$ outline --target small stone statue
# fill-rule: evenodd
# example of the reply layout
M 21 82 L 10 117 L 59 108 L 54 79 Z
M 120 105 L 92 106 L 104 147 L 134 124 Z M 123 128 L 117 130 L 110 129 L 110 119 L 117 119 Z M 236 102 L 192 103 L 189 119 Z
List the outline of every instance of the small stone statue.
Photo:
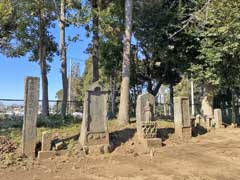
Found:
M 152 111 L 151 106 L 149 102 L 150 101 L 147 101 L 145 107 L 144 108 L 145 122 L 151 122 L 152 120 Z

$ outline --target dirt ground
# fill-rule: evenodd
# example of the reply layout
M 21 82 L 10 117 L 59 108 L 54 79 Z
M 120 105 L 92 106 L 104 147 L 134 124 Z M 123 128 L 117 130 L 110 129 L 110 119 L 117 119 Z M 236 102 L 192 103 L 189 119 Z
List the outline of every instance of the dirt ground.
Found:
M 0 180 L 110 180 L 196 180 L 240 180 L 240 129 L 227 129 L 212 130 L 208 133 L 191 139 L 191 141 L 179 144 L 173 143 L 170 138 L 163 143 L 167 144 L 159 150 L 148 152 L 142 149 L 140 144 L 135 137 L 120 145 L 110 154 L 93 156 L 76 153 L 70 156 L 68 155 L 57 157 L 53 159 L 30 161 L 24 165 L 19 165 L 11 166 L 5 169 L 0 169 Z

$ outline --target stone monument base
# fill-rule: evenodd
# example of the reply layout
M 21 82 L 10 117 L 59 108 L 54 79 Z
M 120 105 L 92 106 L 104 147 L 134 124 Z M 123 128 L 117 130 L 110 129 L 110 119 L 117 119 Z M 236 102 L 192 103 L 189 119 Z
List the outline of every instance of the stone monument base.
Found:
M 161 148 L 162 146 L 162 142 L 161 138 L 149 138 L 145 139 L 142 139 L 143 144 L 148 148 Z
M 56 156 L 56 152 L 54 151 L 39 151 L 38 154 L 38 159 L 41 159 L 39 160 L 43 159 L 54 158 Z
M 183 126 L 182 131 L 180 134 L 178 133 L 174 135 L 176 140 L 182 141 L 183 139 L 183 141 L 190 140 L 192 136 L 192 128 L 190 127 L 184 127 Z
M 100 145 L 95 145 L 87 146 L 83 146 L 83 151 L 87 154 L 101 154 L 110 153 L 112 149 L 112 146 L 108 144 L 102 144 Z
M 183 127 L 182 131 L 183 139 L 191 139 L 192 135 L 192 128 L 190 127 Z
M 229 125 L 228 128 L 237 128 L 237 123 L 231 123 L 230 127 Z

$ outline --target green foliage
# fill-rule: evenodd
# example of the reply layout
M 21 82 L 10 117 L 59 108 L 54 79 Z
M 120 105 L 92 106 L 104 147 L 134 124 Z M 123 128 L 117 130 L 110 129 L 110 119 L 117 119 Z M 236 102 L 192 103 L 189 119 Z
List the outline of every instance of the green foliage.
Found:
M 6 53 L 8 49 L 10 46 L 10 41 L 13 37 L 12 33 L 16 30 L 17 26 L 17 17 L 16 12 L 14 6 L 16 5 L 10 0 L 2 0 L 0 3 L 0 53 Z
M 199 41 L 200 45 L 199 50 L 198 61 L 192 64 L 191 69 L 190 69 L 194 76 L 195 80 L 203 83 L 213 87 L 216 91 L 222 88 L 231 88 L 239 86 L 240 78 L 240 65 L 239 61 L 240 45 L 239 40 L 240 28 L 239 13 L 240 9 L 240 5 L 239 0 L 220 0 L 222 1 L 212 0 L 205 9 L 196 13 L 196 19 L 192 26 L 189 29 L 195 36 Z
M 67 126 L 71 124 L 75 124 L 80 123 L 80 119 L 76 118 L 72 117 L 74 116 L 68 115 L 67 116 L 63 118 L 63 117 L 60 116 L 62 115 L 51 115 L 51 116 L 47 118 L 45 117 L 38 117 L 37 123 L 37 127 L 43 127 L 54 128 L 58 128 L 63 126 Z
M 194 47 L 195 41 L 192 35 L 182 31 L 176 34 L 175 34 L 179 29 L 182 24 L 182 21 L 188 17 L 192 4 L 186 1 L 176 1 L 174 2 L 166 0 L 139 0 L 135 2 L 134 17 L 134 35 L 137 41 L 138 54 L 139 62 L 138 61 L 139 68 L 137 74 L 138 79 L 142 84 L 147 83 L 148 91 L 156 95 L 161 84 L 170 84 L 175 85 L 181 80 L 180 74 L 184 72 L 190 66 L 190 62 L 195 59 L 196 50 Z
M 13 57 L 19 57 L 27 54 L 30 61 L 39 61 L 39 42 L 40 38 L 39 31 L 40 27 L 39 26 L 40 16 L 42 15 L 44 18 L 43 22 L 44 26 L 44 44 L 46 47 L 46 59 L 51 62 L 54 54 L 57 50 L 57 44 L 54 39 L 54 36 L 50 34 L 50 28 L 54 28 L 55 24 L 53 23 L 57 18 L 53 3 L 49 1 L 42 1 L 44 2 L 34 0 L 34 1 L 25 0 L 14 4 L 15 0 L 10 2 L 13 3 L 13 13 L 14 11 L 13 17 L 14 25 L 10 24 L 11 27 L 9 27 L 12 31 L 9 33 L 11 34 L 7 40 L 8 48 L 4 48 L 0 47 L 1 48 L 1 52 L 8 56 Z

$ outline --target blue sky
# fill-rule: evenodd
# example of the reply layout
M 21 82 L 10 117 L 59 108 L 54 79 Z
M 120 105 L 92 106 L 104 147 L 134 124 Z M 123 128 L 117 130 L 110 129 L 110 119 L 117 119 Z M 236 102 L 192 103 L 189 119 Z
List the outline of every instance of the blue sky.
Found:
M 40 77 L 40 68 L 37 62 L 29 62 L 27 57 L 15 58 L 8 58 L 0 54 L 0 99 L 24 99 L 24 76 L 33 76 Z M 80 61 L 80 70 L 82 74 L 84 67 L 84 62 L 88 57 L 89 55 L 85 53 L 87 47 L 91 40 L 91 39 L 85 37 L 85 32 L 84 28 L 78 28 L 70 27 L 66 29 L 66 36 L 73 35 L 79 32 L 80 36 L 80 41 L 75 43 L 73 42 L 69 43 L 67 52 L 68 62 L 68 74 L 69 72 L 69 67 L 70 57 L 75 61 Z M 51 64 L 51 70 L 48 75 L 49 85 L 49 99 L 54 99 L 57 91 L 62 88 L 60 69 L 60 58 L 56 56 Z M 56 28 L 51 31 L 56 38 L 56 41 L 59 42 L 59 29 L 57 25 Z M 40 99 L 41 97 L 41 91 L 40 93 Z

